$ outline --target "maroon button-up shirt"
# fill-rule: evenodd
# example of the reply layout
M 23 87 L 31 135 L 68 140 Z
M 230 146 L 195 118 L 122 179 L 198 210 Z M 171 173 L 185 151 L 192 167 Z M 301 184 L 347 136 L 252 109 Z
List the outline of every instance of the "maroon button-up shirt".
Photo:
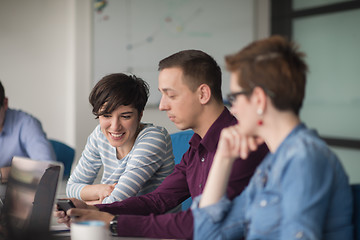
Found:
M 203 139 L 195 133 L 190 140 L 190 147 L 187 152 L 183 155 L 181 162 L 175 166 L 174 172 L 166 178 L 158 188 L 149 194 L 129 198 L 120 202 L 115 202 L 111 204 L 100 204 L 95 206 L 101 210 L 118 216 L 118 236 L 144 237 L 163 238 L 181 238 L 191 239 L 193 235 L 193 216 L 190 209 L 182 212 L 164 214 L 168 211 L 174 208 L 189 197 L 193 198 L 202 193 L 210 170 L 217 147 L 218 140 L 222 129 L 237 123 L 237 121 L 226 108 L 209 129 Z M 227 195 L 231 199 L 240 194 L 247 185 L 257 166 L 269 151 L 264 143 L 257 151 L 251 153 L 247 160 L 239 160 L 235 161 L 230 178 L 227 190 Z

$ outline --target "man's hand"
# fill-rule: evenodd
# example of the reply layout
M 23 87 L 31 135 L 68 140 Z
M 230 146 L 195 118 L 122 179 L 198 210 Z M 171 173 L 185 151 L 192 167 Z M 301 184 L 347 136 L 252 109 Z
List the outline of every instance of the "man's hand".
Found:
M 84 209 L 72 208 L 73 209 L 69 209 L 66 214 L 71 217 L 71 221 L 69 222 L 87 221 L 92 220 L 97 220 L 102 221 L 106 224 L 106 228 L 109 228 L 110 221 L 114 218 L 114 215 L 111 214 L 106 212 L 102 212 L 97 210 L 88 209 Z
M 55 210 L 54 215 L 57 219 L 57 222 L 67 224 L 65 225 L 70 226 L 70 220 L 71 220 L 69 215 L 63 211 L 59 211 L 56 207 L 56 212 Z M 97 210 L 99 209 L 94 206 L 87 205 L 86 203 L 78 199 L 74 198 L 69 198 L 73 203 L 77 209 L 87 209 L 95 211 L 99 211 Z M 69 212 L 71 209 L 67 211 Z
M 7 183 L 8 179 L 11 169 L 11 167 L 4 167 L 0 168 L 1 173 L 1 177 L 0 182 L 3 183 Z

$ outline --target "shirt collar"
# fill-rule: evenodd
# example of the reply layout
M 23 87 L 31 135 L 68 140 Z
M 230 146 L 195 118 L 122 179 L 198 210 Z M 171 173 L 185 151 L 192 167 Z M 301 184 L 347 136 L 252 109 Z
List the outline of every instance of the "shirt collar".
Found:
M 8 108 L 5 113 L 4 125 L 0 133 L 2 135 L 7 134 L 5 133 L 11 132 L 12 127 L 11 124 L 11 119 L 10 119 L 12 114 L 9 108 Z
M 278 152 L 280 152 L 282 148 L 286 148 L 288 146 L 286 146 L 289 141 L 298 134 L 298 132 L 306 128 L 306 125 L 304 123 L 300 123 L 295 127 L 294 127 L 291 131 L 281 143 L 277 149 L 274 153 L 269 152 L 269 156 L 276 156 Z M 273 157 L 271 158 L 272 160 L 270 161 L 275 161 Z
M 299 123 L 297 126 L 292 129 L 292 130 L 283 141 L 280 145 L 276 151 L 277 152 L 278 152 L 280 148 L 281 149 L 284 144 L 285 146 L 287 142 L 292 138 L 297 135 L 297 133 L 303 129 L 307 128 L 305 127 L 307 126 L 303 123 Z
M 195 132 L 189 142 L 192 148 L 197 149 L 201 143 L 208 151 L 215 150 L 216 150 L 220 134 L 223 128 L 233 125 L 235 125 L 237 122 L 236 118 L 232 115 L 226 107 L 225 106 L 223 111 L 211 126 L 206 133 L 203 139 L 197 134 Z

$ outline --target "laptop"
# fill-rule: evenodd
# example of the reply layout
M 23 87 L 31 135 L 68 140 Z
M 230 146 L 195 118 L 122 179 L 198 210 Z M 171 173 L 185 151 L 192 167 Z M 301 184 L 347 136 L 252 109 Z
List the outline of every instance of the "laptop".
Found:
M 60 162 L 40 161 L 22 157 L 14 157 L 12 161 L 12 166 L 8 180 L 5 198 L 1 211 L 0 222 L 0 227 L 2 231 L 0 239 L 9 239 L 13 240 L 24 239 L 49 239 L 50 233 L 49 228 L 54 207 L 54 203 L 59 183 L 61 181 L 63 173 L 63 164 Z

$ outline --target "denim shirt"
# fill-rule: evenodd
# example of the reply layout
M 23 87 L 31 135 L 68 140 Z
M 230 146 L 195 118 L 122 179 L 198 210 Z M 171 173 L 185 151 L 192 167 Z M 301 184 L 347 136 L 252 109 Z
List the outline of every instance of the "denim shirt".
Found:
M 203 208 L 198 207 L 201 196 L 195 199 L 192 206 L 195 225 L 195 239 L 238 239 L 244 236 L 248 239 L 282 239 L 286 240 L 297 239 L 324 239 L 328 240 L 353 239 L 352 212 L 352 195 L 347 176 L 341 164 L 336 156 L 318 136 L 316 132 L 307 129 L 304 124 L 300 124 L 286 137 L 274 154 L 270 152 L 257 169 L 246 190 L 231 202 L 225 197 L 216 204 Z

